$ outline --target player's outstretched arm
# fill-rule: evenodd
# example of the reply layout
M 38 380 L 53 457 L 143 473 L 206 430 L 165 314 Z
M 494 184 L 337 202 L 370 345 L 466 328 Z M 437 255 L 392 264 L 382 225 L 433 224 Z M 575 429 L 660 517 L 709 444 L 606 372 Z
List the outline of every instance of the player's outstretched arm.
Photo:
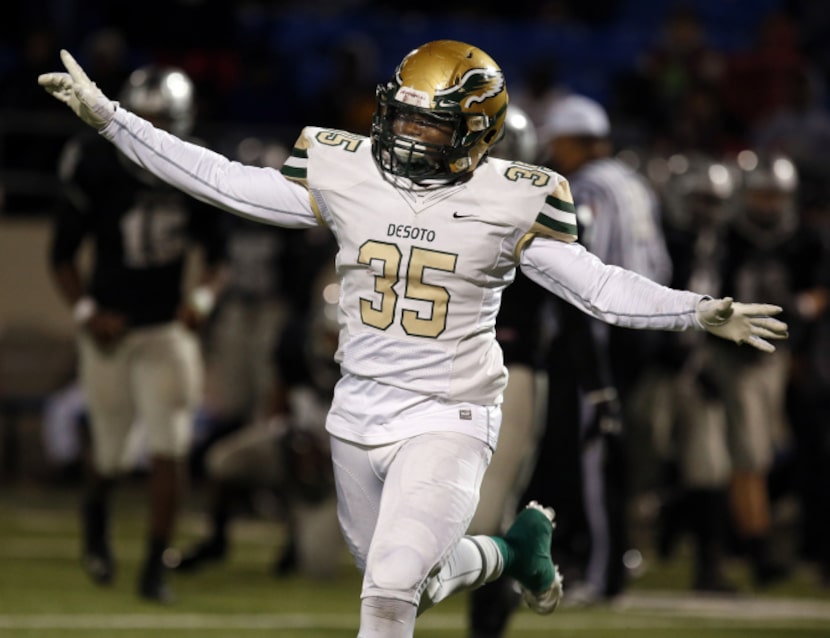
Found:
M 112 143 L 129 159 L 165 182 L 202 201 L 235 214 L 258 221 L 291 228 L 312 227 L 318 225 L 307 190 L 304 186 L 285 179 L 278 170 L 267 167 L 245 166 L 201 146 L 190 143 L 154 126 L 149 122 L 130 112 L 105 96 L 90 79 L 70 53 L 62 49 L 60 57 L 67 71 L 39 75 L 38 82 L 51 95 L 71 108 L 83 121 L 97 129 L 101 135 Z
M 90 79 L 71 54 L 65 50 L 61 50 L 60 55 L 67 72 L 57 72 L 42 74 L 38 77 L 38 82 L 47 92 L 60 101 L 68 105 L 77 116 L 89 125 L 99 130 L 106 126 L 113 118 L 118 104 L 105 96 L 101 90 Z
M 568 244 L 550 239 L 537 237 L 522 251 L 521 268 L 530 279 L 594 317 L 609 323 L 629 328 L 671 330 L 703 329 L 717 336 L 741 344 L 746 343 L 766 353 L 776 350 L 769 340 L 787 339 L 787 324 L 773 317 L 781 312 L 781 308 L 770 304 L 736 303 L 731 298 L 713 299 L 693 292 L 668 288 L 628 270 L 605 264 L 578 243 Z

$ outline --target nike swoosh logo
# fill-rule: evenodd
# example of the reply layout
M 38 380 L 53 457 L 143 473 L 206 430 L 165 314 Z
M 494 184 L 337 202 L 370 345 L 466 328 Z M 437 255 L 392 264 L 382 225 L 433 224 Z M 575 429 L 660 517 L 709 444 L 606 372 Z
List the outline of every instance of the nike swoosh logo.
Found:
M 453 212 L 453 218 L 458 219 L 473 217 L 475 216 L 471 214 L 467 214 L 463 215 L 457 212 Z

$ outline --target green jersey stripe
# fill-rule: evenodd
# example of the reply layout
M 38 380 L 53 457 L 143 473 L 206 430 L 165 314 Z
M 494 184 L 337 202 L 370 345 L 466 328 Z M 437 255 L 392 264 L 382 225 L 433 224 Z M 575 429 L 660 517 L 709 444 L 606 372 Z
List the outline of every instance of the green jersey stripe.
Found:
M 289 178 L 300 179 L 307 179 L 307 168 L 303 167 L 302 168 L 290 166 L 285 163 L 281 169 L 281 173 L 285 176 Z
M 575 213 L 575 207 L 573 203 L 562 200 L 551 195 L 546 196 L 546 203 L 557 209 L 561 210 L 566 212 Z
M 554 231 L 566 234 L 573 235 L 577 235 L 577 227 L 574 216 L 573 223 L 570 223 L 553 218 L 543 213 L 539 213 L 536 219 L 536 222 Z
M 576 217 L 575 213 L 562 211 L 545 204 L 540 212 L 550 218 L 565 224 L 576 224 Z

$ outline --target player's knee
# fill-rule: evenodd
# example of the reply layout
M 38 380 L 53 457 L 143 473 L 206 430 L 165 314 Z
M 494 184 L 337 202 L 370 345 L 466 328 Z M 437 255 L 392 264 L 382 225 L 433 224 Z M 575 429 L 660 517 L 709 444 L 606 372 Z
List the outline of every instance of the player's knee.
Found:
M 416 551 L 410 547 L 398 546 L 390 549 L 373 561 L 371 567 L 372 571 L 371 578 L 377 593 L 384 593 L 390 598 L 404 597 L 409 598 L 413 597 L 425 580 L 430 570 L 423 557 Z
M 165 427 L 159 426 L 149 428 L 149 445 L 151 453 L 155 455 L 176 458 L 183 458 L 188 454 L 192 440 L 192 428 L 189 415 L 180 415 L 166 421 Z

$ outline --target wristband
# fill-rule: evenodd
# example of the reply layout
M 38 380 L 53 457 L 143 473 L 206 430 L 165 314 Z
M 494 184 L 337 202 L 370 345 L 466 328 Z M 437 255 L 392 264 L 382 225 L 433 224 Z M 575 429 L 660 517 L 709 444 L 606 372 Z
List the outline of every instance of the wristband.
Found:
M 212 289 L 207 286 L 198 286 L 191 292 L 189 301 L 191 305 L 201 317 L 208 315 L 214 307 L 216 296 Z
M 96 313 L 97 305 L 94 299 L 85 295 L 77 301 L 73 307 L 73 315 L 75 322 L 79 325 L 83 325 Z

